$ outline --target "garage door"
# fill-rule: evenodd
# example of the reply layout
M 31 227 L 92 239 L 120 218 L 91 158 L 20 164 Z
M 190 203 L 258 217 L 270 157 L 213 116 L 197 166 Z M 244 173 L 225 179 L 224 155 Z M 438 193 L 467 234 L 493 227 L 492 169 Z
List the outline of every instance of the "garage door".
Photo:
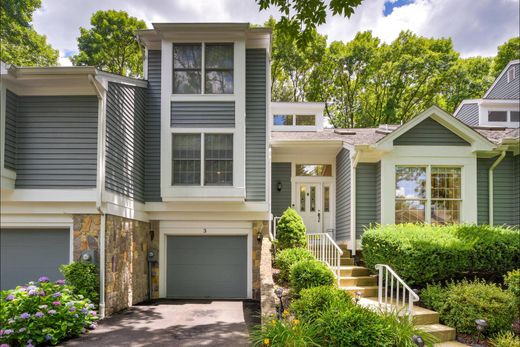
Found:
M 167 241 L 167 297 L 172 298 L 247 298 L 247 236 L 168 236 Z
M 66 229 L 59 230 L 41 229 L 2 229 L 0 232 L 0 286 L 2 290 L 15 288 L 18 285 L 26 284 L 30 281 L 35 281 L 41 276 L 46 276 L 53 280 L 64 278 L 58 270 L 59 265 L 69 263 L 69 249 L 70 231 Z

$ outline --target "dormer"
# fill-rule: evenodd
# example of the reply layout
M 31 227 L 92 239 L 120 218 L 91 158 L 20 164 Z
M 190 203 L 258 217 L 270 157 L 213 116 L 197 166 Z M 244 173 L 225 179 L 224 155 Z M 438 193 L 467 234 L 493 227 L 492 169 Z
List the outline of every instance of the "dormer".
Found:
M 272 131 L 302 131 L 319 132 L 323 130 L 323 124 L 324 120 L 323 115 L 325 104 L 316 102 L 271 102 L 271 127 Z

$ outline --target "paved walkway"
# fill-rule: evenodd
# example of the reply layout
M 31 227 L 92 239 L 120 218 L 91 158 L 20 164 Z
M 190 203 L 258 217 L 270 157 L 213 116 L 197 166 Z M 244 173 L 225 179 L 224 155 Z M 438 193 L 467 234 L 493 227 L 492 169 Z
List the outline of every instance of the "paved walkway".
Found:
M 199 346 L 248 346 L 249 329 L 254 325 L 259 323 L 259 315 L 258 304 L 253 302 L 197 300 L 199 301 L 162 301 L 149 305 L 139 305 L 101 321 L 97 329 L 79 338 L 70 340 L 61 345 L 68 347 L 105 346 Z

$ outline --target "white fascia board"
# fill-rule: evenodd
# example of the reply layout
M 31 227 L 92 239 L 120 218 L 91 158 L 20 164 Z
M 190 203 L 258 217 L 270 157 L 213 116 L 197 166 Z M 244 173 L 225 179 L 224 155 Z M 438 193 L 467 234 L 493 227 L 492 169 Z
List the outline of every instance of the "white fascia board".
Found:
M 304 113 L 308 112 L 308 114 L 314 114 L 317 112 L 323 112 L 325 107 L 325 103 L 321 102 L 271 102 L 271 110 L 273 114 L 278 113 L 276 112 L 283 113 Z
M 144 207 L 146 212 L 192 212 L 196 211 L 215 212 L 224 212 L 235 213 L 264 212 L 268 212 L 268 204 L 265 202 L 224 202 L 220 201 L 216 202 L 207 201 L 201 202 L 191 202 L 147 202 Z
M 96 188 L 88 189 L 18 189 L 8 192 L 2 192 L 1 198 L 3 202 L 96 202 Z
M 146 80 L 138 79 L 119 75 L 96 70 L 97 77 L 98 77 L 104 82 L 113 82 L 122 84 L 127 85 L 139 87 L 143 88 L 147 88 L 148 84 Z

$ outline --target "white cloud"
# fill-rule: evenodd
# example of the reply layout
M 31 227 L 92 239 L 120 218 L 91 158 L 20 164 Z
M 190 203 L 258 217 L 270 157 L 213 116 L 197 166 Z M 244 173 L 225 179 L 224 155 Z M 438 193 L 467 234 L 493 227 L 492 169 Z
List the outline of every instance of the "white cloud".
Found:
M 519 0 L 419 0 L 404 6 L 394 8 L 391 14 L 385 17 L 383 13 L 385 0 L 364 0 L 361 6 L 356 9 L 356 13 L 349 19 L 337 16 L 328 18 L 327 23 L 318 29 L 332 40 L 351 40 L 358 31 L 371 30 L 386 43 L 395 39 L 401 30 L 410 30 L 421 35 L 432 37 L 452 37 L 456 48 L 463 56 L 480 55 L 495 55 L 497 46 L 511 37 L 519 34 Z M 220 22 L 224 21 L 239 22 L 264 23 L 271 13 L 279 17 L 278 11 L 272 10 L 259 12 L 257 4 L 254 0 L 125 0 L 43 0 L 43 7 L 34 14 L 34 27 L 39 33 L 47 35 L 49 41 L 55 48 L 60 50 L 60 63 L 71 64 L 66 56 L 68 51 L 77 51 L 76 39 L 79 34 L 79 26 L 88 27 L 90 18 L 95 11 L 108 9 L 125 10 L 131 15 L 144 20 L 149 27 L 154 22 Z

